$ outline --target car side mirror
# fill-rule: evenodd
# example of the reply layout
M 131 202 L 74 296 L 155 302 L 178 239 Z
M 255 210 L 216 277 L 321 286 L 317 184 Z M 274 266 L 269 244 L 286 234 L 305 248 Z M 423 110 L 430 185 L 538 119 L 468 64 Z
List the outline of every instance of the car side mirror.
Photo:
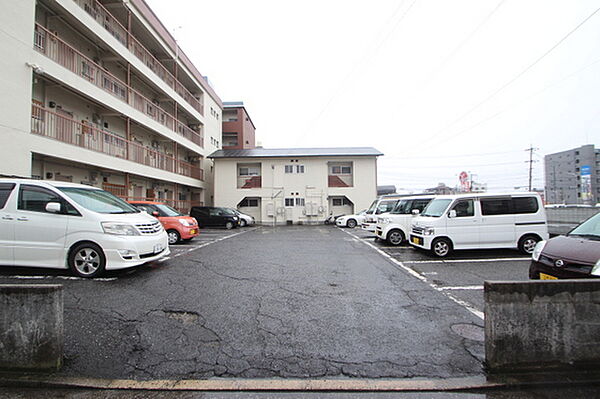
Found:
M 60 213 L 61 211 L 61 204 L 57 202 L 50 202 L 46 204 L 45 208 L 46 212 L 53 213 Z
M 456 210 L 451 210 L 450 212 L 449 210 L 448 217 L 451 218 L 455 218 L 457 215 Z
M 416 216 L 420 214 L 420 213 L 419 209 L 414 209 L 411 211 L 412 215 Z
M 150 214 L 152 214 L 152 216 L 157 217 L 159 216 L 159 212 L 158 211 L 154 211 Z

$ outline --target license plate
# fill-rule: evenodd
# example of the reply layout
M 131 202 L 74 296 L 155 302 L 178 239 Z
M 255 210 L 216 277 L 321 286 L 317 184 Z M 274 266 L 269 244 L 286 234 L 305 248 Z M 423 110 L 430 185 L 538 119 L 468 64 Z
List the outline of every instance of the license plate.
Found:
M 155 244 L 153 250 L 154 253 L 158 253 L 162 252 L 164 248 L 162 244 Z
M 543 280 L 557 280 L 558 278 L 544 273 L 540 273 L 540 279 Z
M 421 245 L 421 239 L 420 237 L 412 236 L 411 238 L 411 242 L 418 245 Z

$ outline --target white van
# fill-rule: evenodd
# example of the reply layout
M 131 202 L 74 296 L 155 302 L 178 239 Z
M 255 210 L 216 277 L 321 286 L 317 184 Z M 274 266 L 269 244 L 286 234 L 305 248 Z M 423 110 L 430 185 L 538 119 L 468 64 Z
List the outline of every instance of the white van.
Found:
M 23 266 L 57 268 L 69 268 L 75 275 L 83 277 L 96 277 L 106 270 L 127 268 L 162 258 L 170 253 L 167 235 L 159 221 L 108 192 L 89 186 L 64 182 L 16 179 L 0 179 L 0 266 Z
M 433 199 L 420 215 L 413 219 L 410 240 L 410 244 L 416 247 L 429 250 L 438 257 L 446 257 L 453 249 L 504 248 L 517 248 L 525 254 L 531 254 L 537 242 L 548 239 L 547 221 L 543 204 L 538 194 L 525 192 L 497 194 L 486 193 L 482 194 L 470 193 L 466 194 L 437 196 Z
M 422 212 L 424 209 L 434 197 L 433 195 L 424 195 L 420 196 L 412 196 L 401 198 L 391 212 L 382 214 L 377 217 L 377 222 L 375 228 L 375 232 L 376 236 L 392 245 L 399 245 L 408 239 L 410 233 L 412 220 L 415 216 L 415 212 Z
M 371 205 L 367 210 L 365 214 L 365 218 L 361 224 L 361 228 L 370 232 L 375 232 L 375 228 L 377 221 L 377 216 L 381 214 L 390 212 L 395 207 L 398 202 L 404 195 L 391 194 L 389 195 L 383 195 L 376 198 Z

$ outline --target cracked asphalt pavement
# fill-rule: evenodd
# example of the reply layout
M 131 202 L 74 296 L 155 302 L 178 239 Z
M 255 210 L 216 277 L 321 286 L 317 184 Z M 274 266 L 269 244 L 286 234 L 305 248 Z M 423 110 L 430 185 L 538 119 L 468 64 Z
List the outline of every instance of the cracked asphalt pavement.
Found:
M 162 262 L 137 268 L 135 273 L 118 273 L 107 281 L 64 280 L 65 360 L 61 375 L 113 378 L 159 379 L 184 379 L 218 377 L 264 378 L 273 377 L 418 377 L 437 378 L 458 377 L 482 373 L 484 346 L 477 334 L 458 334 L 459 329 L 482 329 L 483 322 L 458 304 L 388 261 L 362 242 L 338 229 L 327 226 L 264 227 L 216 242 Z

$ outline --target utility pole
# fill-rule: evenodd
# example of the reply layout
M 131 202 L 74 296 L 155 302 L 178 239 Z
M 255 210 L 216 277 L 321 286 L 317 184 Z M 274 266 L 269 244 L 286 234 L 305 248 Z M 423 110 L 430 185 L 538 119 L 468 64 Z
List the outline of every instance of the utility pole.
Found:
M 529 187 L 528 191 L 532 191 L 532 174 L 533 164 L 534 162 L 538 162 L 537 160 L 533 160 L 533 155 L 534 151 L 539 150 L 539 148 L 534 148 L 531 144 L 529 149 L 525 149 L 525 151 L 529 151 L 529 161 L 524 161 L 529 164 L 529 182 L 528 187 Z

